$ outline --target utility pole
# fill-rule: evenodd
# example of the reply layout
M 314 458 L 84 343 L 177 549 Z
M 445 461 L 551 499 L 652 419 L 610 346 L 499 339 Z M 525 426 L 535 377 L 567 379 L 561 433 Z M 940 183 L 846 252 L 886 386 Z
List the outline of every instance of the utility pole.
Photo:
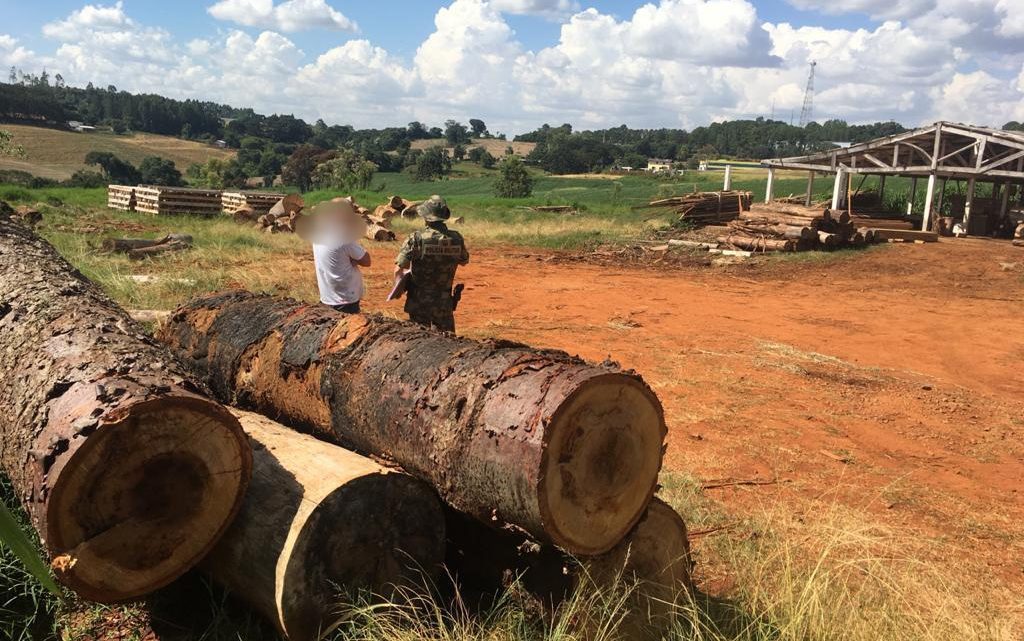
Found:
M 799 122 L 799 126 L 802 128 L 812 121 L 813 117 L 814 81 L 816 62 L 813 60 L 810 64 L 810 70 L 806 87 L 803 105 Z

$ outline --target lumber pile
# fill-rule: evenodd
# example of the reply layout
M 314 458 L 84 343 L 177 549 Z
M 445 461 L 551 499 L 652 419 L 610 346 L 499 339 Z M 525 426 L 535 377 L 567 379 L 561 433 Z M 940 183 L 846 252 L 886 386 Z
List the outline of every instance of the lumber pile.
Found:
M 135 186 L 115 185 L 108 185 L 108 197 L 107 206 L 111 209 L 126 211 L 136 211 Z
M 169 253 L 186 250 L 192 247 L 193 240 L 191 236 L 186 234 L 170 234 L 158 239 L 123 239 L 113 238 L 104 240 L 101 246 L 102 250 L 109 253 L 119 253 L 127 255 L 129 258 L 137 260 L 149 257 L 153 257 Z
M 220 214 L 222 207 L 220 190 L 200 189 L 160 186 L 139 186 L 134 189 L 136 211 L 158 215 L 177 215 L 182 214 L 205 215 L 210 216 Z
M 170 583 L 201 560 L 223 533 L 241 504 L 250 473 L 251 453 L 239 423 L 226 409 L 204 396 L 191 376 L 169 351 L 153 342 L 122 309 L 60 256 L 52 246 L 9 217 L 0 217 L 0 368 L 6 379 L 0 390 L 0 464 L 23 503 L 50 556 L 57 579 L 87 599 L 106 603 L 134 599 Z
M 739 219 L 728 223 L 729 231 L 716 239 L 721 246 L 753 252 L 792 251 L 801 251 L 866 245 L 874 240 L 874 233 L 866 229 L 858 229 L 847 212 L 833 212 L 828 209 L 774 202 L 755 206 L 749 211 L 740 213 Z
M 258 214 L 250 205 L 243 205 L 232 214 L 237 222 L 245 222 L 254 221 L 254 227 L 267 233 L 293 233 L 295 229 L 295 221 L 305 207 L 304 201 L 299 194 L 289 194 L 277 200 L 265 214 Z
M 342 314 L 328 308 L 238 290 L 197 298 L 179 309 L 161 330 L 158 337 L 195 368 L 223 401 L 232 401 L 366 454 L 392 459 L 407 472 L 432 484 L 451 507 L 494 527 L 512 526 L 574 554 L 599 555 L 617 545 L 640 519 L 655 490 L 666 429 L 658 398 L 638 375 L 607 365 L 592 365 L 568 355 L 505 342 L 477 342 L 379 316 Z
M 736 191 L 724 191 L 722 192 L 696 192 L 681 196 L 651 201 L 646 207 L 653 208 L 669 208 L 679 215 L 678 221 L 698 226 L 721 224 L 737 219 L 741 213 L 750 209 L 752 196 L 750 192 Z
M 221 196 L 222 212 L 229 215 L 233 215 L 242 210 L 246 211 L 251 218 L 256 218 L 269 212 L 273 206 L 287 195 L 280 193 L 246 191 L 224 191 Z

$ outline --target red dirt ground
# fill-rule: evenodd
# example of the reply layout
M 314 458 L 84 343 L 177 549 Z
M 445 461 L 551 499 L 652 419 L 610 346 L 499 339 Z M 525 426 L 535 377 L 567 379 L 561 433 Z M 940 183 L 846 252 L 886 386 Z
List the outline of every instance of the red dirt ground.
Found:
M 779 479 L 779 485 L 715 490 L 714 497 L 737 511 L 794 497 L 820 497 L 876 515 L 881 522 L 905 527 L 937 540 L 950 559 L 967 555 L 984 565 L 1001 584 L 1024 585 L 1024 328 L 1024 250 L 1002 242 L 969 239 L 926 245 L 893 245 L 824 260 L 769 260 L 745 266 L 664 270 L 559 262 L 549 254 L 525 254 L 520 250 L 480 250 L 458 278 L 468 285 L 457 319 L 460 333 L 470 336 L 499 336 L 539 346 L 559 348 L 597 361 L 609 357 L 640 372 L 662 397 L 670 430 L 666 467 L 704 479 Z M 370 269 L 367 308 L 401 314 L 400 305 L 377 303 L 389 287 L 385 269 Z M 378 265 L 390 265 L 390 251 L 373 249 Z

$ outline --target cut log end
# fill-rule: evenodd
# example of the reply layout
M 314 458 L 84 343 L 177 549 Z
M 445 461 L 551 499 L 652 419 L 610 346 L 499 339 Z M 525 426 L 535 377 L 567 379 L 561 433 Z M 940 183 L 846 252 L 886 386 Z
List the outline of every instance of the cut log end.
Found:
M 661 463 L 661 449 L 666 433 L 662 409 L 653 392 L 637 379 L 619 374 L 607 374 L 586 380 L 561 407 L 547 427 L 548 447 L 541 463 L 540 488 L 541 515 L 554 544 L 582 555 L 602 554 L 616 545 L 638 521 L 654 492 Z
M 54 568 L 60 580 L 88 599 L 107 603 L 137 598 L 167 584 L 194 565 L 213 546 L 240 505 L 251 467 L 251 457 L 238 422 L 221 408 L 199 398 L 167 396 L 134 405 L 116 421 L 102 424 L 67 461 L 53 486 L 47 508 L 47 541 L 54 554 Z

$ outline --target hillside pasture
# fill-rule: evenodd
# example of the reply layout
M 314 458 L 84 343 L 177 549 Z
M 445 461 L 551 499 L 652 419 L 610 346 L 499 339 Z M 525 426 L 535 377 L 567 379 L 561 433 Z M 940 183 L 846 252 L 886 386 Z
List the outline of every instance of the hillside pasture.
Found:
M 25 157 L 0 157 L 0 169 L 24 171 L 36 176 L 58 180 L 68 179 L 75 171 L 86 168 L 84 157 L 91 151 L 110 152 L 137 166 L 148 156 L 158 156 L 171 160 L 182 173 L 193 163 L 203 163 L 212 158 L 227 159 L 234 156 L 234 151 L 216 148 L 206 144 L 173 137 L 142 133 L 119 135 L 102 131 L 83 133 L 65 130 L 19 125 L 6 125 L 2 127 L 12 133 L 14 143 L 24 148 Z

